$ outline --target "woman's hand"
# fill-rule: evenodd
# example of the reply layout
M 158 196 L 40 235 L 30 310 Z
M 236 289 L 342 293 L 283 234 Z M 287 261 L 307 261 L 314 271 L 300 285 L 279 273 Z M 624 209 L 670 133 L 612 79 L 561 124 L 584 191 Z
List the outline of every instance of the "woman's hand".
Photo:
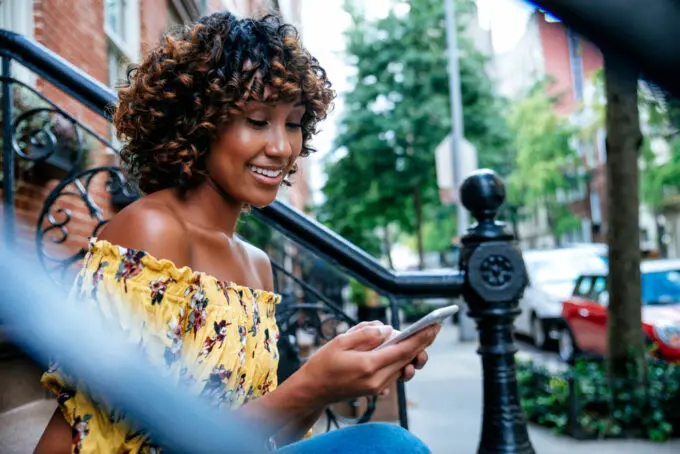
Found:
M 428 355 L 424 348 L 418 354 L 412 363 L 405 366 L 402 370 L 402 374 L 401 379 L 403 382 L 407 382 L 415 376 L 416 370 L 423 369 L 428 360 Z M 378 321 L 371 321 L 369 322 L 362 322 L 350 328 L 346 333 L 350 333 L 366 326 L 384 326 L 382 322 Z M 392 333 L 388 337 L 393 337 L 399 334 L 399 330 L 392 329 Z M 389 387 L 381 391 L 380 395 L 387 395 L 389 392 Z M 441 325 L 438 325 L 437 333 L 438 333 Z
M 314 403 L 320 407 L 337 402 L 365 396 L 379 394 L 398 378 L 411 379 L 417 368 L 421 368 L 427 360 L 427 356 L 422 354 L 427 347 L 432 344 L 439 330 L 438 326 L 427 328 L 397 344 L 376 351 L 372 351 L 394 333 L 393 328 L 377 323 L 366 323 L 336 337 L 323 347 L 293 376 L 300 386 L 304 386 L 311 395 Z

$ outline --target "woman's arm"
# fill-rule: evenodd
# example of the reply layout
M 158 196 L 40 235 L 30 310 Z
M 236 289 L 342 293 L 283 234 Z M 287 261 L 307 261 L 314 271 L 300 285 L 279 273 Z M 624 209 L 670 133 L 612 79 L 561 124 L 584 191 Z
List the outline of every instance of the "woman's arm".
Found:
M 266 423 L 269 434 L 271 433 L 278 446 L 289 444 L 300 440 L 309 430 L 319 418 L 326 406 L 318 400 L 318 396 L 306 381 L 304 374 L 295 373 L 280 386 L 269 394 L 254 400 L 235 411 L 245 418 L 259 424 Z
M 420 353 L 432 343 L 438 331 L 438 327 L 427 328 L 401 342 L 378 351 L 372 351 L 389 337 L 392 331 L 391 327 L 385 326 L 368 325 L 338 336 L 325 345 L 306 362 L 302 368 L 271 393 L 250 402 L 236 411 L 245 419 L 265 425 L 265 429 L 274 436 L 304 432 L 311 426 L 310 418 L 331 404 L 356 398 L 378 394 L 403 375 L 405 367 L 410 366 Z M 279 436 L 277 441 L 285 441 Z
M 60 409 L 58 407 L 53 414 L 48 424 L 35 449 L 33 454 L 71 454 L 72 450 L 71 428 L 65 419 Z
M 293 410 L 294 417 L 274 436 L 280 446 L 300 440 L 312 428 L 324 412 L 326 405 L 316 405 L 310 402 L 305 410 L 305 405 Z M 264 290 L 273 291 L 273 274 L 270 260 L 264 252 L 254 247 L 249 247 L 249 254 L 255 263 L 258 274 Z M 406 365 L 401 371 L 399 378 L 404 381 L 408 381 L 415 375 L 415 371 L 424 367 L 428 359 L 426 351 L 422 350 L 416 356 L 412 363 Z M 292 397 L 298 402 L 304 402 L 308 399 L 313 388 L 314 384 L 299 383 L 300 389 L 306 391 L 305 395 Z M 376 327 L 382 326 L 381 322 L 363 322 L 349 329 L 347 334 L 357 331 L 369 326 Z M 380 389 L 380 394 L 384 393 L 390 388 Z M 297 375 L 293 375 L 289 380 L 293 379 Z
M 296 412 L 297 416 L 292 420 L 279 432 L 274 437 L 278 445 L 282 446 L 299 440 L 307 434 L 312 427 L 322 415 L 326 406 L 319 408 L 299 408 Z M 273 273 L 270 260 L 264 252 L 254 247 L 248 247 L 249 255 L 255 264 L 261 282 L 263 290 L 274 291 L 273 278 Z

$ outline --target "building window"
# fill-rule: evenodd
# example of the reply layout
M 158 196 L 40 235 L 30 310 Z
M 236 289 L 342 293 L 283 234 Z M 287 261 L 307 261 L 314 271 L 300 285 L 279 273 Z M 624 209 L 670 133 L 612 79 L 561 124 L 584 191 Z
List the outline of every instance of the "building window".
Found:
M 106 0 L 105 11 L 106 9 L 106 24 L 110 31 L 121 38 L 125 36 L 125 12 L 128 2 L 125 0 Z
M 34 32 L 33 0 L 0 0 L 0 28 L 13 31 L 29 38 L 33 38 Z M 34 73 L 19 63 L 14 62 L 12 65 L 12 74 L 16 79 L 30 86 L 34 86 L 36 77 Z
M 640 243 L 644 245 L 645 244 L 650 241 L 650 236 L 649 231 L 645 228 L 641 228 L 640 231 Z
M 600 163 L 605 163 L 607 159 L 606 138 L 606 132 L 603 128 L 599 128 L 597 132 L 597 137 L 598 157 Z
M 582 53 L 582 47 L 578 35 L 570 29 L 568 31 L 568 42 L 570 59 L 570 63 L 572 75 L 574 92 L 575 98 L 577 102 L 582 102 L 584 98 L 584 86 L 583 65 L 581 51 Z
M 137 61 L 139 56 L 140 36 L 139 0 L 106 0 L 104 5 L 105 9 L 105 21 L 104 28 L 111 46 L 130 61 Z
M 590 199 L 591 215 L 592 223 L 599 226 L 602 222 L 601 203 L 599 193 L 595 190 L 590 191 Z
M 108 84 L 110 88 L 116 90 L 125 78 L 128 65 L 139 60 L 140 47 L 140 33 L 139 0 L 105 0 L 104 7 L 104 30 L 108 39 Z M 112 127 L 110 138 L 114 148 L 119 149 L 120 145 L 115 136 L 115 132 Z

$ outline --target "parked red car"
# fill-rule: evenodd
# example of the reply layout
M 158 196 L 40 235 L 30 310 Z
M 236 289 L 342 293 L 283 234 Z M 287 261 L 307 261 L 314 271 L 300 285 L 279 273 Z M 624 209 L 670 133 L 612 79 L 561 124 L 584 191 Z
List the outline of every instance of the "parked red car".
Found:
M 680 260 L 659 260 L 643 262 L 641 266 L 642 302 L 642 329 L 648 341 L 656 345 L 658 357 L 670 361 L 680 361 Z M 608 342 L 607 325 L 607 309 L 609 298 L 605 274 L 600 271 L 581 275 L 577 280 L 571 297 L 563 303 L 562 316 L 565 323 L 559 332 L 558 341 L 560 357 L 566 361 L 572 361 L 575 355 L 580 352 L 602 355 L 606 355 Z

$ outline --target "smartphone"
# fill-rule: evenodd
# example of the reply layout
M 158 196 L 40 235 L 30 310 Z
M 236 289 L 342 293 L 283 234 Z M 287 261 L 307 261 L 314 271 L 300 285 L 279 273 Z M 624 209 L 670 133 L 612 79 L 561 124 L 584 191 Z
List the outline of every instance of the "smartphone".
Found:
M 395 336 L 392 337 L 373 350 L 377 351 L 383 348 L 400 342 L 428 327 L 438 323 L 442 323 L 445 319 L 453 315 L 458 312 L 459 308 L 457 305 L 452 305 L 436 309 L 413 324 Z

